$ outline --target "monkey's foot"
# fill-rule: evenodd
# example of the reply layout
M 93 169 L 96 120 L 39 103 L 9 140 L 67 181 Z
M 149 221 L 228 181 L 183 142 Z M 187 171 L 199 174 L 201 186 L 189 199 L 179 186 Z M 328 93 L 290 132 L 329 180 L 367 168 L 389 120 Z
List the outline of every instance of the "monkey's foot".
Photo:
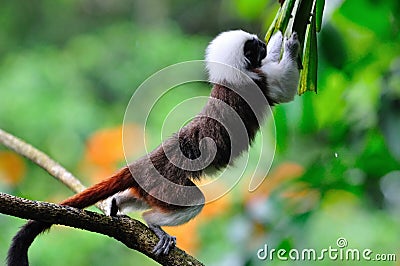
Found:
M 158 226 L 156 225 L 149 225 L 149 228 L 159 237 L 159 241 L 155 247 L 154 248 L 152 252 L 157 256 L 161 254 L 167 255 L 172 248 L 175 247 L 176 243 L 176 237 L 172 236 L 168 234 Z

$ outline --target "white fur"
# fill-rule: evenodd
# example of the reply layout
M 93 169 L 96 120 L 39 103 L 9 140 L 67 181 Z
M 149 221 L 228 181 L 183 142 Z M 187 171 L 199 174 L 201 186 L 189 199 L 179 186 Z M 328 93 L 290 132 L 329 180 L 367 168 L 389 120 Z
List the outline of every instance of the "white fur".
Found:
M 299 72 L 296 60 L 297 51 L 295 55 L 289 53 L 289 51 L 294 48 L 291 46 L 298 44 L 297 35 L 293 34 L 290 38 L 285 40 L 282 58 L 280 61 L 283 37 L 281 32 L 277 32 L 274 36 L 272 36 L 267 47 L 267 57 L 263 60 L 261 70 L 267 75 L 268 90 L 268 94 L 275 102 L 280 103 L 292 101 L 294 97 L 297 93 L 297 89 L 299 80 Z
M 150 211 L 143 213 L 143 217 L 147 224 L 152 224 L 160 226 L 173 226 L 180 225 L 186 223 L 199 214 L 202 209 L 204 205 L 204 201 L 202 204 L 198 205 L 191 206 L 178 211 L 168 212 L 160 212 L 153 209 Z
M 199 199 L 197 203 L 193 206 L 189 206 L 178 211 L 164 212 L 160 212 L 155 209 L 150 209 L 150 206 L 145 203 L 145 202 L 138 199 L 133 196 L 129 189 L 116 194 L 104 201 L 104 204 L 106 204 L 106 215 L 110 215 L 111 211 L 112 201 L 114 198 L 118 207 L 118 211 L 117 215 L 124 215 L 129 212 L 142 210 L 150 210 L 142 214 L 144 218 L 147 223 L 162 226 L 173 226 L 183 224 L 187 222 L 197 215 L 202 209 L 205 201 L 204 197 Z
M 279 31 L 273 35 L 267 45 L 267 55 L 263 63 L 270 62 L 279 62 L 281 55 L 282 46 L 283 38 L 282 33 Z
M 226 82 L 233 84 L 242 84 L 247 80 L 243 78 L 243 73 L 240 73 L 240 71 L 252 78 L 257 78 L 256 74 L 247 70 L 246 71 L 247 60 L 244 54 L 244 45 L 246 41 L 257 37 L 257 36 L 241 30 L 234 30 L 220 33 L 209 45 L 206 50 L 206 68 L 208 72 L 210 82 L 220 84 Z
M 130 212 L 141 210 L 145 210 L 150 208 L 145 202 L 138 199 L 132 195 L 129 189 L 124 191 L 123 191 L 116 194 L 110 197 L 104 201 L 106 211 L 106 215 L 110 215 L 111 211 L 112 204 L 112 200 L 115 199 L 118 208 L 118 212 L 117 215 L 124 215 Z
M 242 85 L 252 81 L 248 78 L 255 80 L 260 78 L 258 74 L 247 69 L 247 60 L 244 54 L 244 45 L 246 41 L 257 37 L 257 36 L 241 30 L 234 30 L 221 33 L 208 45 L 206 52 L 206 68 L 208 72 L 210 82 L 220 84 L 228 83 L 238 85 Z M 270 97 L 277 103 L 287 102 L 292 100 L 296 94 L 299 78 L 299 72 L 296 60 L 296 56 L 288 52 L 293 49 L 293 45 L 298 44 L 297 35 L 293 34 L 290 39 L 285 40 L 282 59 L 281 57 L 283 38 L 282 33 L 279 31 L 272 36 L 267 47 L 267 57 L 263 60 L 261 69 L 267 78 L 268 87 L 267 91 Z

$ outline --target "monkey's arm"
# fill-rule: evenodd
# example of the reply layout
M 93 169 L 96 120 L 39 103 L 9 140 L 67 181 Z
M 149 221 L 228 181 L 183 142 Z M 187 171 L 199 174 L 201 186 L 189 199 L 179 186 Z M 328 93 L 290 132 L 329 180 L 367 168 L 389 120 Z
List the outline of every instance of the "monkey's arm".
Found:
M 280 58 L 282 46 L 283 37 L 281 32 L 277 32 L 271 39 L 267 47 L 267 57 L 263 60 L 263 64 L 261 68 L 262 72 L 264 72 L 267 77 L 267 87 L 268 85 L 267 94 L 277 103 L 282 103 L 292 101 L 297 92 L 297 90 L 299 79 L 299 69 L 296 61 L 300 46 L 297 34 L 294 32 L 289 39 L 285 39 L 283 46 L 283 54 Z

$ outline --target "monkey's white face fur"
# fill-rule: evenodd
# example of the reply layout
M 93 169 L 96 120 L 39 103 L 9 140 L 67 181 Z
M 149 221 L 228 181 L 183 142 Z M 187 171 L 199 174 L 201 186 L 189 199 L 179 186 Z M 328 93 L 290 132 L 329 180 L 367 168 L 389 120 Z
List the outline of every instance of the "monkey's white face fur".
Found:
M 245 42 L 254 38 L 258 39 L 256 35 L 251 34 L 241 30 L 233 30 L 219 34 L 209 45 L 206 50 L 206 68 L 208 72 L 210 82 L 219 83 L 228 82 L 234 84 L 242 84 L 247 79 L 243 77 L 243 73 L 254 79 L 259 77 L 253 72 L 249 71 L 246 67 L 248 62 L 244 54 L 244 48 Z M 240 70 L 242 73 L 236 70 Z

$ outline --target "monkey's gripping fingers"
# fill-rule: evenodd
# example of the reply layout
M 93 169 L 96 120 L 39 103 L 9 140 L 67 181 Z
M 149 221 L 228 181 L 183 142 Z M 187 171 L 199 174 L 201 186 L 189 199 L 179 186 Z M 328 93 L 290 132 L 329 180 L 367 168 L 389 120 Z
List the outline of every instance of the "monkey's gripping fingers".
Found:
M 267 48 L 267 55 L 266 60 L 268 61 L 275 62 L 279 62 L 279 61 L 281 54 L 282 44 L 283 40 L 283 36 L 281 31 L 278 31 L 273 35 L 268 43 Z
M 105 206 L 105 210 L 106 210 L 105 214 L 112 217 L 120 217 L 131 218 L 119 210 L 119 209 L 116 198 L 113 196 L 107 199 L 108 200 L 103 201 L 103 205 Z
M 105 213 L 107 216 L 111 216 L 114 217 L 119 215 L 119 209 L 116 200 L 114 196 L 108 198 L 102 202 L 101 203 L 105 211 Z
M 167 255 L 172 248 L 175 247 L 176 243 L 176 237 L 168 235 L 164 230 L 162 230 L 160 226 L 154 225 L 149 224 L 149 228 L 159 237 L 159 241 L 153 250 L 153 253 L 157 256 L 161 254 Z
M 112 198 L 111 203 L 110 209 L 109 211 L 109 215 L 112 216 L 117 216 L 119 209 L 117 205 L 116 199 L 114 198 Z
M 300 47 L 300 43 L 298 39 L 298 36 L 296 32 L 293 32 L 289 39 L 285 39 L 284 47 L 284 51 L 283 58 L 289 59 L 296 60 L 297 57 L 299 52 Z

